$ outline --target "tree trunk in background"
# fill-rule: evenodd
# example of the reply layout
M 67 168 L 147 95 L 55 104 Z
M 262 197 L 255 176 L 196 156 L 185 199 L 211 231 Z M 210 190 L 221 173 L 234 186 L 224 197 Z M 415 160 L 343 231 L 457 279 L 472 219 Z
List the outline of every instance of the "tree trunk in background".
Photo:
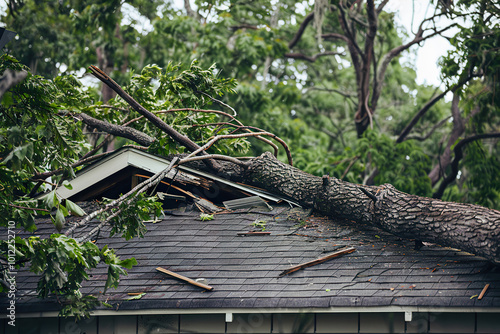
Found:
M 324 178 L 313 176 L 279 161 L 271 153 L 267 152 L 252 160 L 243 175 L 245 181 L 273 192 L 287 196 L 313 208 L 320 213 L 335 217 L 345 218 L 353 221 L 372 224 L 404 238 L 417 239 L 463 250 L 482 256 L 500 265 L 500 211 L 488 209 L 477 205 L 454 203 L 407 194 L 396 190 L 392 185 L 366 186 L 344 182 L 335 178 Z
M 451 163 L 451 148 L 465 131 L 465 126 L 463 118 L 461 117 L 458 105 L 460 99 L 459 94 L 455 92 L 453 96 L 451 110 L 453 118 L 453 127 L 445 149 L 443 153 L 439 158 L 439 164 L 433 167 L 431 171 L 428 175 L 431 180 L 433 186 L 443 177 L 446 169 Z

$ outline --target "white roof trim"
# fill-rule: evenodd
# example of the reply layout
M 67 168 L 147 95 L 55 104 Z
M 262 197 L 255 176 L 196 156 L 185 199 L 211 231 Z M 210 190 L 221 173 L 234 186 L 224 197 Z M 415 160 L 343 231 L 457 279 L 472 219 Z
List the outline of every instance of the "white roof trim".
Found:
M 155 174 L 163 170 L 169 165 L 170 161 L 136 149 L 130 148 L 118 150 L 118 151 L 92 164 L 78 172 L 75 178 L 69 181 L 72 187 L 71 190 L 64 187 L 58 188 L 56 192 L 62 198 L 68 198 L 77 194 L 109 176 L 130 166 L 138 168 Z M 261 191 L 251 187 L 244 186 L 220 177 L 183 166 L 180 166 L 179 169 L 188 173 L 183 173 L 183 177 L 198 180 L 197 176 L 220 182 L 232 187 L 260 197 L 264 199 L 276 202 L 284 200 L 296 206 L 300 205 L 293 201 Z M 166 176 L 172 178 L 176 172 L 176 169 L 172 169 Z
M 152 309 L 130 310 L 97 310 L 89 312 L 91 316 L 109 316 L 132 315 L 150 315 L 173 314 L 224 314 L 231 313 L 235 314 L 252 313 L 252 314 L 259 313 L 404 313 L 408 312 L 417 313 L 429 312 L 450 313 L 500 313 L 500 307 L 488 307 L 484 308 L 478 307 L 423 307 L 401 306 L 390 306 L 358 307 L 355 306 L 351 307 L 312 308 L 210 308 L 203 308 L 195 309 L 191 308 L 185 309 Z M 19 313 L 15 317 L 24 318 L 53 317 L 58 317 L 59 312 L 55 311 L 49 312 Z

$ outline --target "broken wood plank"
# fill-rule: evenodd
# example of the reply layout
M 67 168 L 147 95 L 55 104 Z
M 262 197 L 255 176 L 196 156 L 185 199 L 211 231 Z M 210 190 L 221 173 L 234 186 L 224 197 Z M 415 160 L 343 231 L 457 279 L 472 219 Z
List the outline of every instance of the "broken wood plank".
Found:
M 485 294 L 490 285 L 491 284 L 486 284 L 479 296 L 478 299 L 479 300 L 481 300 Z
M 193 285 L 197 286 L 209 291 L 212 291 L 214 288 L 210 286 L 196 281 L 179 274 L 173 272 L 163 268 L 157 266 L 156 270 L 176 278 L 186 282 Z
M 352 247 L 348 247 L 325 256 L 302 264 L 297 265 L 285 270 L 281 273 L 280 272 L 279 277 L 282 277 L 289 274 L 302 269 L 322 263 L 336 257 L 354 252 L 356 248 Z
M 250 231 L 248 232 L 238 232 L 237 234 L 238 236 L 255 235 L 270 235 L 271 233 L 272 232 L 255 231 Z

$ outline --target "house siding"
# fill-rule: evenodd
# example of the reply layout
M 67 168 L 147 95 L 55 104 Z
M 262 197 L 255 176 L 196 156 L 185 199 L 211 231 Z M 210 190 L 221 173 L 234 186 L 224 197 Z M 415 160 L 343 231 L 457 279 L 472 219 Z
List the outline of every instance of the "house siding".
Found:
M 412 322 L 404 322 L 404 313 L 384 313 L 261 313 L 233 314 L 233 322 L 226 322 L 225 314 L 184 314 L 103 316 L 92 317 L 76 323 L 72 319 L 56 318 L 16 318 L 16 327 L 9 326 L 6 319 L 0 319 L 0 334 L 107 334 L 215 333 L 359 333 L 434 333 L 438 334 L 453 333 L 500 333 L 500 313 L 463 313 L 431 312 L 413 313 Z

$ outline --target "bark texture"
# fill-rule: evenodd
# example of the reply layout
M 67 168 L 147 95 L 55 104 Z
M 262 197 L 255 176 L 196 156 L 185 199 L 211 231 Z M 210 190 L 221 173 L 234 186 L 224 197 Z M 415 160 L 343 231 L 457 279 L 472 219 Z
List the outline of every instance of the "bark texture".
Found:
M 246 181 L 276 193 L 291 197 L 303 204 L 312 207 L 317 211 L 330 216 L 344 218 L 359 222 L 369 223 L 404 238 L 417 239 L 463 250 L 482 256 L 495 263 L 500 265 L 500 212 L 476 205 L 447 202 L 404 193 L 387 184 L 379 186 L 366 186 L 354 184 L 331 178 L 325 183 L 322 178 L 311 175 L 278 161 L 273 155 L 268 152 L 251 161 L 244 175 Z

